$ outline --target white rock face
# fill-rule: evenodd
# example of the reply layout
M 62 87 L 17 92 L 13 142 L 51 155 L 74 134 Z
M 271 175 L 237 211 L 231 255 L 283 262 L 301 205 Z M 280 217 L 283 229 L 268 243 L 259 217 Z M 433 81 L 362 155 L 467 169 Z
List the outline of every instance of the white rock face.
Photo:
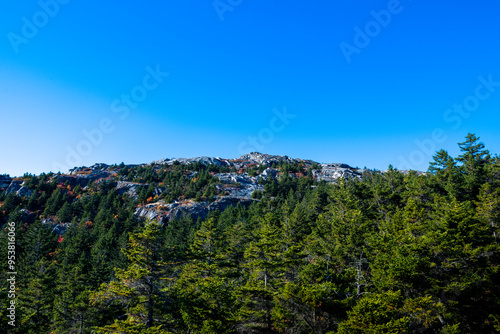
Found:
M 362 174 L 355 169 L 345 164 L 322 164 L 322 170 L 313 170 L 313 174 L 315 178 L 319 181 L 324 181 L 331 182 L 338 179 L 343 178 L 361 178 Z
M 274 163 L 278 164 L 282 161 L 292 163 L 296 161 L 313 162 L 308 160 L 294 159 L 290 157 L 286 156 L 282 156 L 265 154 L 257 152 L 252 152 L 241 156 L 240 158 L 236 159 L 236 161 L 241 161 L 246 162 L 243 164 L 254 163 L 260 165 L 270 165 Z
M 277 176 L 278 172 L 276 169 L 268 168 L 267 168 L 259 175 L 266 181 L 270 179 L 275 179 Z
M 137 199 L 140 188 L 149 186 L 147 185 L 149 184 L 141 184 L 132 182 L 122 181 L 118 181 L 117 184 L 116 188 L 118 192 L 122 194 L 126 193 L 130 196 L 135 199 Z
M 229 193 L 229 196 L 245 198 L 250 198 L 255 190 L 263 191 L 263 186 L 258 183 L 258 177 L 252 177 L 245 173 L 241 174 L 233 173 L 219 173 L 214 175 L 216 177 L 220 180 L 220 182 L 225 184 L 224 186 L 218 185 L 218 189 Z
M 183 164 L 197 163 L 198 162 L 203 164 L 204 165 L 211 165 L 224 166 L 229 164 L 224 160 L 219 158 L 202 156 L 203 157 L 189 158 L 176 158 L 170 159 L 168 158 L 154 161 L 151 163 L 162 164 L 166 164 L 170 165 L 176 162 Z
M 5 191 L 6 194 L 14 194 L 20 197 L 30 197 L 32 194 L 33 192 L 34 191 L 24 186 L 24 183 L 23 183 L 19 181 L 12 181 L 9 186 Z

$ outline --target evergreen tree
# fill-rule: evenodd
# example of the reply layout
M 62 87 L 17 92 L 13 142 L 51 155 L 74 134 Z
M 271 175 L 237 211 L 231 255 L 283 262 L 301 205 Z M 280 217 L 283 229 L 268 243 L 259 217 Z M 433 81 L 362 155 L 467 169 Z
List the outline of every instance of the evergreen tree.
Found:
M 64 200 L 62 191 L 58 187 L 55 192 L 53 192 L 51 196 L 48 200 L 44 210 L 43 215 L 46 217 L 50 215 L 55 215 L 58 210 L 59 210 L 64 203 Z
M 57 216 L 61 222 L 67 222 L 71 221 L 71 217 L 72 213 L 71 206 L 68 202 L 65 202 L 62 207 L 61 207 L 57 213 Z
M 469 133 L 466 137 L 465 141 L 459 144 L 460 149 L 463 153 L 456 159 L 462 163 L 461 170 L 464 176 L 465 188 L 468 194 L 468 199 L 472 199 L 478 194 L 480 186 L 483 184 L 486 179 L 485 170 L 486 165 L 491 161 L 491 158 L 488 150 L 486 150 L 484 144 L 480 142 L 478 137 L 473 134 Z
M 109 331 L 133 333 L 137 333 L 154 328 L 159 333 L 165 332 L 162 326 L 167 326 L 173 321 L 169 312 L 170 301 L 168 284 L 170 280 L 170 272 L 172 263 L 163 249 L 163 237 L 160 226 L 155 223 L 147 223 L 142 232 L 130 234 L 129 248 L 123 250 L 130 263 L 126 270 L 115 268 L 116 279 L 101 286 L 98 292 L 91 295 L 91 302 L 104 310 L 109 307 L 122 307 L 125 313 L 124 320 L 116 319 L 113 324 L 98 328 L 97 332 L 105 333 Z
M 21 325 L 18 330 L 23 333 L 32 333 L 49 332 L 50 324 L 55 297 L 55 267 L 53 263 L 49 263 L 46 259 L 41 259 L 31 268 L 35 269 L 31 271 L 26 280 L 23 280 L 24 284 L 19 284 L 19 294 L 17 300 L 19 304 L 17 310 Z

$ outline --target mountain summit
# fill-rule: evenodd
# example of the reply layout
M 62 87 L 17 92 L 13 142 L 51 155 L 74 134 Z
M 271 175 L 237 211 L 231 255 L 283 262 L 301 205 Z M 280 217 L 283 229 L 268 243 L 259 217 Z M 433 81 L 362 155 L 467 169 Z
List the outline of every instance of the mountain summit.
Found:
M 302 178 L 330 182 L 343 178 L 361 178 L 363 170 L 339 163 L 320 164 L 311 160 L 298 159 L 285 156 L 272 155 L 256 152 L 252 152 L 235 159 L 225 159 L 217 157 L 171 158 L 157 160 L 150 163 L 127 165 L 123 164 L 113 165 L 97 163 L 89 167 L 84 166 L 71 169 L 68 174 L 45 174 L 46 182 L 56 183 L 58 187 L 69 191 L 65 193 L 71 197 L 75 190 L 85 192 L 102 184 L 110 187 L 120 194 L 127 195 L 138 203 L 135 213 L 138 217 L 145 217 L 165 222 L 187 215 L 194 219 L 205 218 L 209 212 L 217 210 L 222 211 L 228 206 L 243 205 L 247 206 L 258 199 L 266 184 L 284 178 L 298 179 Z M 0 193 L 5 190 L 5 195 L 13 194 L 19 197 L 31 197 L 37 188 L 29 177 L 11 178 L 5 175 L 0 177 Z M 41 220 L 48 224 L 52 224 L 63 231 L 68 224 L 57 217 L 45 216 Z

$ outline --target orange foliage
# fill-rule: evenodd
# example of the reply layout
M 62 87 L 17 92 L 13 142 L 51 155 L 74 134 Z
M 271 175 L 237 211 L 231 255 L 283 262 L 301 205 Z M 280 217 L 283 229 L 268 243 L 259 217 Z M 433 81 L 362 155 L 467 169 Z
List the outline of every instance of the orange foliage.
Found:
M 87 175 L 91 173 L 93 171 L 89 169 L 87 170 L 85 170 L 77 172 L 74 174 L 81 175 Z
M 53 258 L 51 257 L 57 256 L 60 250 L 60 248 L 56 249 L 54 252 L 50 252 L 49 255 L 48 253 L 49 257 Z

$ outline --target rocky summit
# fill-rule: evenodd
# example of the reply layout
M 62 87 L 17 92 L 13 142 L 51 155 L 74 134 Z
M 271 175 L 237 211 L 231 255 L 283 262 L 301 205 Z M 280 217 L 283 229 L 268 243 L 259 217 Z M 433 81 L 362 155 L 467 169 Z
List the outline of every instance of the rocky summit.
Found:
M 297 178 L 309 176 L 319 181 L 332 182 L 344 178 L 362 178 L 363 170 L 339 163 L 320 164 L 311 160 L 297 159 L 289 157 L 252 152 L 235 159 L 225 159 L 217 157 L 177 158 L 160 159 L 149 163 L 130 165 L 111 165 L 100 163 L 87 167 L 75 167 L 66 174 L 48 174 L 49 181 L 72 193 L 75 189 L 88 190 L 93 186 L 105 183 L 119 194 L 129 196 L 138 203 L 135 212 L 136 216 L 160 221 L 164 223 L 179 217 L 188 216 L 194 219 L 204 219 L 212 211 L 222 211 L 229 206 L 243 205 L 248 206 L 253 202 L 258 200 L 257 194 L 264 192 L 264 183 L 284 177 Z M 0 193 L 11 194 L 21 197 L 31 197 L 37 188 L 22 178 L 12 178 L 6 175 L 0 175 Z M 184 193 L 176 194 L 171 183 L 157 182 L 158 175 L 163 176 L 177 166 L 180 173 L 173 177 L 184 183 L 209 182 L 204 187 L 204 193 Z M 57 217 L 41 217 L 43 222 L 54 225 L 55 230 L 64 231 L 70 222 L 66 222 Z M 210 170 L 209 175 L 202 174 L 202 170 Z M 146 169 L 150 176 L 141 176 Z M 31 214 L 29 220 L 33 219 Z

